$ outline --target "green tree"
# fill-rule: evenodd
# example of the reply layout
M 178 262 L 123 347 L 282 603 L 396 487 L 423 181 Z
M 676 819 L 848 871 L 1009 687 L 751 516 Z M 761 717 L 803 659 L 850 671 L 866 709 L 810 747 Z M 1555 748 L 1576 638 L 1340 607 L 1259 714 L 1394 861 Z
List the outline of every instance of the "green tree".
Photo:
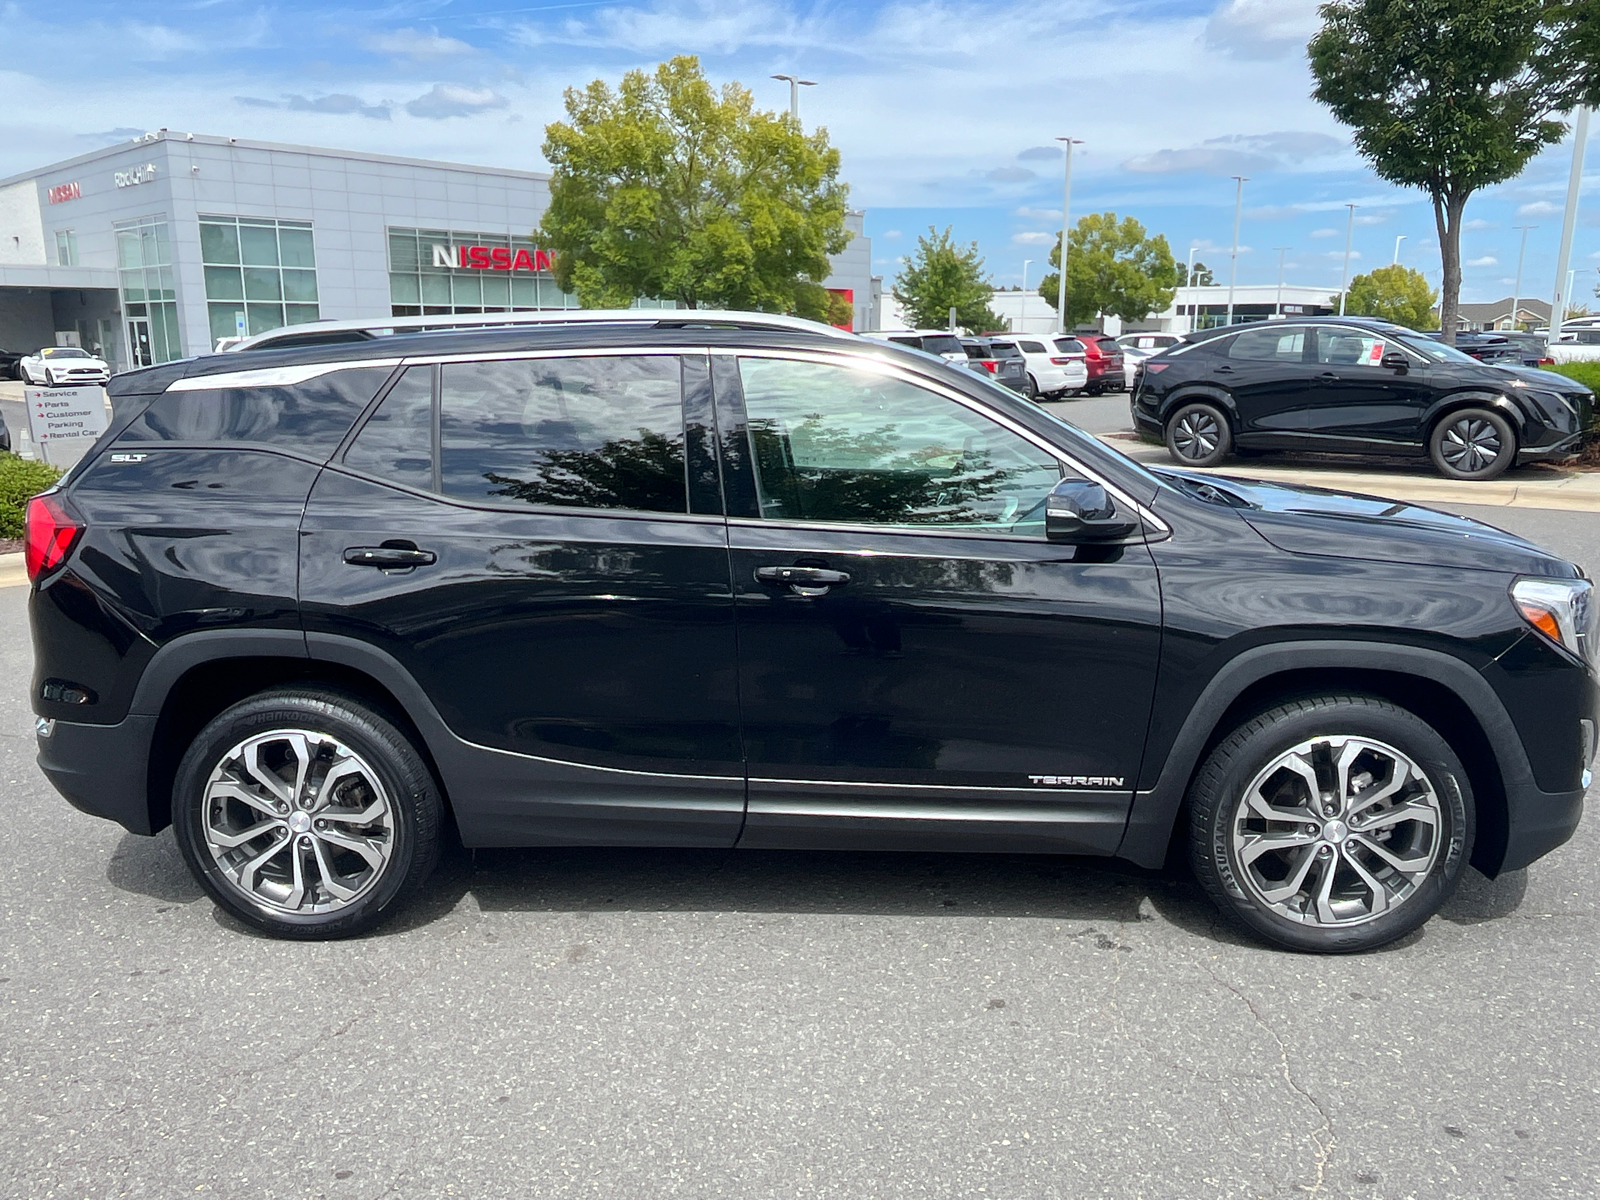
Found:
M 847 188 L 838 181 L 839 157 L 822 128 L 807 136 L 793 118 L 755 110 L 750 92 L 734 82 L 715 92 L 694 56 L 678 56 L 651 73 L 629 71 L 615 92 L 602 80 L 565 93 L 566 120 L 547 125 L 543 153 L 553 167 L 550 202 L 537 235 L 552 252 L 555 280 L 588 307 L 622 307 L 641 297 L 678 301 L 683 306 L 788 312 L 823 320 L 838 319 L 841 306 L 820 282 L 830 273 L 828 255 L 840 252 L 851 238 L 845 224 Z
M 1583 74 L 1572 70 L 1567 35 L 1594 3 L 1554 3 L 1550 0 L 1330 0 L 1319 9 L 1323 25 L 1307 46 L 1316 83 L 1312 94 L 1354 131 L 1355 145 L 1382 179 L 1425 190 L 1433 201 L 1443 269 L 1441 327 L 1447 340 L 1454 338 L 1461 280 L 1460 236 L 1464 207 L 1473 192 L 1516 176 L 1533 155 L 1562 136 L 1565 126 L 1553 117 L 1569 110 L 1585 96 Z
M 1414 330 L 1432 328 L 1431 319 L 1434 306 L 1438 301 L 1439 293 L 1431 288 L 1421 272 L 1399 265 L 1378 267 L 1368 274 L 1357 275 L 1350 283 L 1346 299 L 1346 312 L 1351 315 L 1377 317 Z M 1330 305 L 1337 311 L 1340 297 L 1335 295 L 1330 298 Z
M 1214 282 L 1214 276 L 1212 271 L 1207 265 L 1200 261 L 1196 261 L 1190 274 L 1187 286 L 1212 286 Z
M 950 226 L 940 233 L 931 225 L 927 234 L 919 237 L 915 253 L 902 267 L 891 290 L 905 317 L 915 328 L 945 328 L 951 307 L 955 308 L 957 324 L 975 333 L 1005 328 L 1005 322 L 988 307 L 994 289 L 975 241 L 962 248 L 952 241 Z
M 1067 273 L 1067 329 L 1092 320 L 1102 314 L 1114 315 L 1125 321 L 1139 321 L 1173 303 L 1174 290 L 1185 278 L 1185 268 L 1174 260 L 1164 235 L 1148 236 L 1143 224 L 1129 216 L 1119 222 L 1114 212 L 1084 215 L 1072 231 Z M 1038 292 L 1052 307 L 1058 306 L 1060 243 L 1059 235 L 1048 262 L 1058 270 L 1044 277 Z M 1211 274 L 1199 262 L 1195 270 Z

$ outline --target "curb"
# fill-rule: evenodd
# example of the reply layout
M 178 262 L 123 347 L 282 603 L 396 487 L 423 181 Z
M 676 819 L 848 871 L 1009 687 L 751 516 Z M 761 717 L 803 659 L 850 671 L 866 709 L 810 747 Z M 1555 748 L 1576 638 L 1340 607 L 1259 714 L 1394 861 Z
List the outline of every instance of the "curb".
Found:
M 28 581 L 25 565 L 25 557 L 23 553 L 0 554 L 0 589 L 27 585 Z
M 1531 478 L 1527 473 L 1478 484 L 1463 483 L 1400 468 L 1389 471 L 1367 471 L 1336 467 L 1290 467 L 1250 460 L 1235 460 L 1200 472 L 1245 479 L 1313 486 L 1338 491 L 1363 493 L 1418 504 L 1442 503 L 1600 513 L 1600 472 L 1567 471 L 1539 467 Z M 1096 434 L 1106 444 L 1142 464 L 1175 466 L 1165 448 L 1144 442 L 1131 433 Z

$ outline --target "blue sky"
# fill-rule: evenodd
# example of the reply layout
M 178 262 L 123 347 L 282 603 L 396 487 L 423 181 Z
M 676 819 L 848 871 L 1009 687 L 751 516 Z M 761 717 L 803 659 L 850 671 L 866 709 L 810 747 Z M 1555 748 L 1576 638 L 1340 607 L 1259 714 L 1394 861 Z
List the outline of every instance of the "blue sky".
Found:
M 1065 133 L 1084 140 L 1074 159 L 1073 215 L 1109 210 L 1138 217 L 1183 259 L 1191 246 L 1225 278 L 1236 174 L 1247 174 L 1239 281 L 1275 282 L 1283 246 L 1288 282 L 1338 288 L 1348 201 L 1357 203 L 1353 272 L 1389 262 L 1401 234 L 1401 261 L 1439 277 L 1432 209 L 1423 196 L 1378 181 L 1350 147 L 1347 133 L 1312 100 L 1302 46 L 1316 25 L 1314 0 L 1069 0 L 1045 7 L 1027 0 L 854 2 L 647 0 L 400 2 L 377 6 L 220 0 L 154 5 L 0 0 L 8 53 L 0 67 L 0 176 L 22 171 L 158 127 L 539 169 L 543 124 L 561 115 L 561 90 L 681 53 L 698 53 L 713 80 L 739 79 L 774 109 L 787 106 L 787 87 L 768 76 L 796 72 L 819 82 L 801 93 L 804 122 L 825 125 L 842 155 L 854 205 L 867 211 L 877 270 L 891 281 L 899 258 L 931 223 L 979 244 L 997 284 L 1037 279 L 1060 215 L 1062 162 L 1052 139 Z M 1522 225 L 1530 224 L 1523 293 L 1550 295 L 1571 141 L 1536 159 L 1519 179 L 1480 194 L 1468 207 L 1463 298 L 1490 300 L 1510 293 Z M 1588 276 L 1574 294 L 1589 297 L 1600 272 L 1600 153 L 1594 146 L 1572 263 Z

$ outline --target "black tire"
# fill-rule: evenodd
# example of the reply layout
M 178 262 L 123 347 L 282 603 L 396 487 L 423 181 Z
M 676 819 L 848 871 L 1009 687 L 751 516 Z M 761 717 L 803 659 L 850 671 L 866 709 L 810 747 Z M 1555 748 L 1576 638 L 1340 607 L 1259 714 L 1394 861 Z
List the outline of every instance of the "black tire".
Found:
M 226 709 L 199 732 L 181 761 L 174 784 L 172 806 L 175 837 L 192 874 L 216 903 L 238 919 L 273 936 L 305 940 L 335 939 L 367 932 L 400 910 L 420 889 L 437 864 L 444 806 L 435 779 L 411 741 L 391 720 L 352 697 L 329 689 L 284 687 L 261 693 Z M 234 751 L 253 745 L 256 766 L 275 776 L 286 791 L 282 799 L 260 773 L 246 772 Z M 319 763 L 338 764 L 347 772 L 327 790 L 327 806 L 310 802 L 312 788 L 330 775 Z M 265 832 L 231 851 L 213 850 L 212 836 L 228 840 L 257 827 Z M 308 758 L 275 760 L 279 746 L 293 750 L 296 734 L 310 735 L 299 742 Z M 298 897 L 292 911 L 274 893 L 303 886 L 304 905 Z M 238 880 L 247 859 L 259 862 L 247 888 Z M 383 814 L 363 823 L 346 814 L 368 813 L 381 804 Z M 306 786 L 295 784 L 295 761 L 310 761 L 300 776 Z M 378 865 L 349 847 L 358 844 L 383 861 Z M 234 794 L 207 797 L 213 785 Z M 344 888 L 351 896 L 341 899 L 329 888 Z M 245 804 L 242 790 L 255 797 Z M 229 857 L 229 871 L 218 855 Z
M 1027 398 L 1031 400 L 1037 400 L 1040 394 L 1036 382 L 1031 374 L 1026 374 L 1022 394 Z
M 1183 466 L 1201 468 L 1215 466 L 1227 458 L 1232 448 L 1231 428 L 1225 414 L 1215 405 L 1204 402 L 1191 402 L 1178 406 L 1167 419 L 1164 429 L 1165 443 L 1170 455 Z
M 1373 949 L 1408 934 L 1425 923 L 1451 896 L 1470 858 L 1475 832 L 1474 799 L 1468 775 L 1450 745 L 1421 718 L 1384 700 L 1360 695 L 1328 695 L 1289 702 L 1242 723 L 1215 748 L 1194 780 L 1189 793 L 1192 862 L 1198 878 L 1220 910 L 1256 936 L 1290 950 L 1320 953 L 1346 953 Z M 1319 791 L 1320 816 L 1273 802 L 1269 810 L 1290 815 L 1263 821 L 1250 796 L 1307 800 L 1310 788 L 1292 769 L 1267 770 L 1284 757 L 1298 758 L 1307 745 L 1320 788 L 1338 787 L 1337 756 L 1352 754 L 1346 778 L 1353 784 L 1370 775 L 1368 785 L 1352 789 L 1353 797 Z M 1359 802 L 1398 778 L 1413 780 L 1391 794 L 1366 808 Z M 1399 862 L 1417 863 L 1415 876 L 1393 868 L 1370 847 L 1381 844 Z M 1256 836 L 1284 846 L 1246 858 L 1261 842 L 1239 842 Z M 1400 812 L 1432 813 L 1430 821 L 1393 819 Z M 1324 909 L 1317 901 L 1329 871 L 1333 873 Z M 1293 894 L 1269 903 L 1274 893 L 1293 888 Z M 1409 760 L 1404 773 L 1391 753 Z M 1384 892 L 1380 904 L 1373 883 Z
M 1485 408 L 1469 408 L 1450 413 L 1439 420 L 1429 439 L 1429 455 L 1437 470 L 1448 478 L 1478 481 L 1496 478 L 1516 463 L 1518 449 L 1515 431 L 1509 421 L 1499 413 Z

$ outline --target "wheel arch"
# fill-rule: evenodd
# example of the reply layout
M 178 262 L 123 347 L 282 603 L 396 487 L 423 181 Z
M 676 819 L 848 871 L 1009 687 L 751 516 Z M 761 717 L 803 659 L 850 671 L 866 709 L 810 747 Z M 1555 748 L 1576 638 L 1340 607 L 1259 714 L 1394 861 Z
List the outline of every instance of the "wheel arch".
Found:
M 1200 695 L 1167 750 L 1152 788 L 1136 792 L 1119 855 L 1147 867 L 1160 866 L 1183 833 L 1188 790 L 1213 747 L 1246 719 L 1290 699 L 1334 692 L 1354 692 L 1387 700 L 1424 719 L 1448 741 L 1467 770 L 1476 802 L 1478 832 L 1471 863 L 1488 876 L 1494 876 L 1504 863 L 1510 839 L 1508 791 L 1534 786 L 1531 768 L 1513 724 L 1488 682 L 1471 666 L 1442 652 L 1385 643 L 1284 643 L 1247 651 L 1226 663 Z
M 1172 414 L 1186 404 L 1198 402 L 1210 403 L 1220 409 L 1228 422 L 1230 435 L 1236 437 L 1239 429 L 1239 415 L 1233 397 L 1223 389 L 1200 384 L 1188 384 L 1176 390 L 1164 399 L 1158 411 L 1159 419 L 1164 430 Z
M 1513 401 L 1499 393 L 1471 391 L 1453 393 L 1437 401 L 1424 417 L 1422 424 L 1422 446 L 1426 450 L 1439 423 L 1453 414 L 1469 408 L 1488 408 L 1498 413 L 1511 423 L 1514 434 L 1520 443 L 1523 435 L 1522 430 L 1528 419 Z

